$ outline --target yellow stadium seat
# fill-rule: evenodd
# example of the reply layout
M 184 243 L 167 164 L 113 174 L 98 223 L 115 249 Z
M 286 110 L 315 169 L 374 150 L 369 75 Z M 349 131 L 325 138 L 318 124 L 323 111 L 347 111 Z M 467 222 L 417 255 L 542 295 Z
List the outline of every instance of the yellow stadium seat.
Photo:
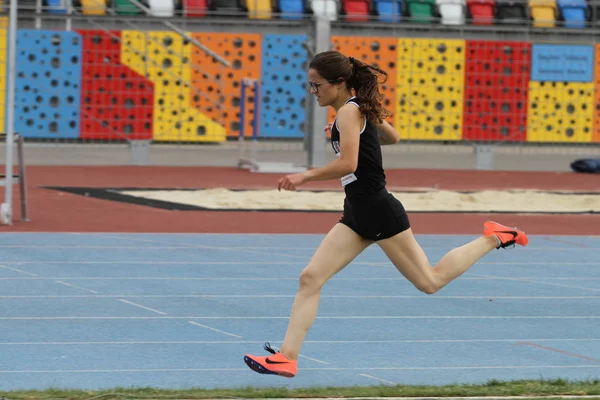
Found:
M 556 26 L 557 7 L 556 0 L 529 0 L 529 5 L 533 19 L 533 26 L 543 28 L 551 28 Z
M 81 5 L 82 13 L 88 15 L 106 15 L 107 0 L 81 0 Z
M 272 0 L 245 0 L 246 6 L 248 10 L 248 17 L 251 19 L 271 19 L 273 7 Z

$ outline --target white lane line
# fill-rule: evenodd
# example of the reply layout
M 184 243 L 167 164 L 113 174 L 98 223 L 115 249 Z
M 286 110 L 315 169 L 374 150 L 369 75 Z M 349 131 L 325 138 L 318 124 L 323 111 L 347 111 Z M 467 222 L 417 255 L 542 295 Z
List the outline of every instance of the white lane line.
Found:
M 198 323 L 194 321 L 188 321 L 190 324 L 201 327 L 207 329 L 224 334 L 230 336 L 241 339 L 244 337 L 237 335 L 227 332 L 221 330 L 205 325 Z
M 201 249 L 225 251 L 229 253 L 236 250 L 235 246 L 222 247 L 218 246 L 196 245 L 176 243 L 165 241 L 145 239 L 135 238 L 125 236 L 115 235 L 103 235 L 103 237 L 109 237 L 116 238 L 122 240 L 126 240 L 140 242 L 157 244 L 162 245 L 172 245 L 181 246 L 181 248 Z M 239 249 L 238 252 L 243 252 L 253 254 L 258 254 L 272 256 L 277 256 L 293 258 L 306 259 L 309 257 L 308 255 L 300 256 L 282 253 L 274 253 L 269 251 L 249 250 L 248 249 L 244 250 Z
M 55 282 L 63 285 L 71 287 L 76 289 L 83 290 L 88 292 L 97 294 L 99 292 L 89 289 L 83 287 L 70 284 L 66 282 L 60 280 L 56 280 Z
M 493 370 L 506 369 L 517 370 L 540 369 L 600 369 L 600 364 L 586 365 L 578 364 L 580 365 L 529 365 L 525 366 L 521 365 L 475 366 L 452 366 L 430 367 L 366 367 L 348 368 L 340 367 L 302 368 L 306 371 L 416 371 L 439 370 Z M 12 374 L 55 373 L 104 373 L 169 372 L 227 372 L 247 371 L 247 368 L 171 368 L 158 368 L 156 369 L 99 369 L 77 370 L 58 369 L 56 370 L 0 370 L 1 374 Z
M 157 313 L 163 315 L 167 315 L 167 313 L 138 304 L 127 300 L 121 299 L 119 300 L 122 302 L 128 304 L 144 309 Z
M 79 280 L 83 281 L 90 280 L 151 280 L 188 281 L 192 280 L 197 281 L 298 281 L 298 276 L 288 277 L 186 277 L 173 277 L 169 276 L 159 277 L 154 276 L 138 277 L 104 277 L 100 276 L 84 277 L 39 277 L 8 277 L 0 278 L 0 281 L 39 280 L 37 281 L 50 280 Z M 565 286 L 563 285 L 551 283 L 546 281 L 598 281 L 600 278 L 589 277 L 571 278 L 554 278 L 532 277 L 513 278 L 507 277 L 476 274 L 471 274 L 479 277 L 461 277 L 461 281 L 481 281 L 500 280 L 519 281 L 531 283 L 547 284 L 557 286 Z M 408 282 L 403 276 L 397 277 L 334 277 L 329 281 L 393 281 Z M 576 285 L 572 288 L 579 288 Z M 600 289 L 589 289 L 592 290 L 600 290 Z
M 321 364 L 328 365 L 329 365 L 329 363 L 321 360 L 310 357 L 300 354 L 299 353 L 298 357 L 310 360 Z M 304 343 L 306 343 L 305 341 Z
M 21 273 L 32 276 L 36 277 L 39 276 L 39 275 L 25 271 L 15 268 L 9 267 L 4 265 L 0 265 L 0 268 L 13 271 L 16 272 Z
M 371 375 L 365 374 L 359 374 L 359 376 L 361 376 L 376 380 L 382 383 L 388 384 L 391 385 L 397 385 L 397 383 L 393 382 L 380 378 Z
M 501 280 L 515 281 L 518 282 L 531 283 L 539 285 L 544 285 L 548 286 L 569 288 L 573 289 L 588 290 L 596 292 L 600 292 L 600 288 L 593 288 L 574 285 L 561 284 L 557 283 L 547 282 L 548 278 L 540 278 L 544 280 L 542 281 L 535 279 L 531 279 L 526 277 L 522 278 L 514 278 L 495 276 L 491 275 L 473 274 L 479 276 L 484 277 Z M 595 280 L 598 278 L 580 278 L 583 280 Z
M 534 300 L 538 299 L 543 300 L 554 300 L 575 299 L 579 300 L 588 299 L 600 299 L 600 296 L 591 295 L 587 296 L 507 296 L 490 294 L 486 296 L 456 296 L 432 295 L 428 296 L 422 295 L 321 295 L 320 298 L 363 299 L 416 299 L 426 301 L 430 301 L 450 299 L 479 300 L 483 299 L 488 300 Z M 222 295 L 197 295 L 193 294 L 187 295 L 127 295 L 123 294 L 115 295 L 103 295 L 100 294 L 96 295 L 0 295 L 0 299 L 19 299 L 23 298 L 36 299 L 88 298 L 92 299 L 99 298 L 265 298 L 269 299 L 274 298 L 295 298 L 295 295 L 230 295 L 226 294 Z
M 591 342 L 600 341 L 600 338 L 574 338 L 540 339 L 457 339 L 399 340 L 308 340 L 303 343 L 310 344 L 367 344 L 371 345 L 376 344 L 408 344 L 423 343 L 427 344 L 432 343 L 503 343 L 534 342 L 543 342 L 547 343 L 556 342 Z M 226 340 L 204 341 L 195 341 L 190 341 L 75 341 L 53 342 L 0 342 L 0 345 L 11 346 L 17 345 L 28 346 L 58 346 L 81 345 L 186 345 L 190 344 L 195 345 L 203 344 L 214 345 L 222 344 L 226 345 L 237 344 L 263 344 L 266 340 Z M 267 342 L 274 343 L 281 343 L 281 341 L 267 340 Z
M 222 247 L 215 247 L 198 244 L 198 245 L 186 243 L 181 244 L 144 246 L 126 245 L 31 245 L 0 245 L 0 249 L 26 249 L 30 248 L 37 249 L 121 249 L 158 250 L 171 249 L 178 250 L 184 248 L 209 248 L 222 249 Z M 269 246 L 236 246 L 232 243 L 232 249 L 237 250 L 244 250 L 264 251 L 277 250 L 282 251 L 297 250 L 311 252 L 315 251 L 320 243 L 315 243 L 315 246 L 305 247 Z M 581 251 L 582 246 L 589 250 L 600 250 L 600 247 L 593 247 L 580 243 L 573 243 L 573 246 L 568 247 L 528 247 L 522 250 L 526 252 L 539 251 Z M 420 246 L 425 250 L 450 250 L 452 246 L 425 246 Z M 374 247 L 365 251 L 374 253 L 380 250 Z M 126 240 L 133 240 L 130 237 Z M 562 241 L 557 243 L 564 243 Z
M 39 261 L 41 260 L 31 261 L 4 261 L 4 264 L 17 264 L 15 265 L 30 264 L 91 265 L 105 265 L 119 267 L 123 265 L 206 265 L 210 266 L 231 265 L 263 265 L 267 266 L 280 265 L 304 265 L 309 259 L 308 255 L 305 261 L 206 261 L 166 261 L 162 260 L 142 261 L 115 260 L 111 261 L 103 260 L 93 261 L 89 260 L 85 261 L 53 260 Z M 477 265 L 500 265 L 517 266 L 521 265 L 545 267 L 552 266 L 600 266 L 600 262 L 588 261 L 581 261 L 577 262 L 569 261 L 550 261 L 540 262 L 534 260 L 530 261 L 521 261 L 503 262 L 479 261 Z M 393 265 L 388 261 L 353 261 L 351 265 L 372 266 L 381 266 L 390 267 Z
M 0 320 L 140 320 L 161 319 L 168 320 L 170 319 L 207 320 L 287 320 L 290 316 L 160 316 L 156 317 L 152 316 L 67 316 L 41 317 L 0 317 Z M 438 319 L 496 319 L 533 320 L 538 319 L 575 320 L 579 319 L 588 320 L 600 319 L 600 316 L 595 315 L 585 316 L 564 316 L 560 315 L 554 316 L 457 316 L 438 316 L 434 315 L 404 316 L 376 316 L 317 316 L 316 318 L 322 320 L 399 320 L 404 319 L 408 320 L 413 319 L 418 320 L 423 319 L 427 320 Z M 149 309 L 162 314 L 167 314 L 155 310 Z M 140 306 L 134 303 L 132 304 Z

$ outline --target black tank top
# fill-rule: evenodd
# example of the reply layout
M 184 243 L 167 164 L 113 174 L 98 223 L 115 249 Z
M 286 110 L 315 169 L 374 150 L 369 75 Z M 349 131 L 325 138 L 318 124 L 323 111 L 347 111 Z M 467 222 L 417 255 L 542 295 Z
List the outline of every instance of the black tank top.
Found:
M 376 127 L 365 118 L 365 121 L 361 131 L 359 144 L 358 163 L 356 171 L 341 178 L 341 182 L 346 194 L 346 198 L 357 200 L 365 198 L 383 189 L 386 184 L 385 176 L 382 164 L 382 155 Z M 331 143 L 336 156 L 340 158 L 340 134 L 336 118 L 331 129 Z M 347 100 L 346 104 L 351 104 L 360 107 L 355 96 Z

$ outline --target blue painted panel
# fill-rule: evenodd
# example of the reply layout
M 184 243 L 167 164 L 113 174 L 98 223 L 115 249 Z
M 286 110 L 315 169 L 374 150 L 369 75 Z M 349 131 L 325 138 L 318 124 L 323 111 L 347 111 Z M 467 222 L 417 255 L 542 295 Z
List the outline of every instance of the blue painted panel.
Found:
M 592 82 L 593 78 L 594 54 L 594 47 L 586 45 L 548 45 L 534 44 L 532 47 L 531 80 L 535 81 L 582 82 Z
M 82 43 L 81 36 L 74 32 L 41 31 L 33 30 L 19 30 L 17 37 L 17 70 L 15 108 L 15 130 L 26 137 L 45 138 L 78 138 L 80 133 L 80 97 L 82 73 Z
M 259 137 L 283 137 L 287 138 L 304 136 L 305 108 L 307 74 L 307 52 L 302 45 L 307 39 L 307 35 L 284 35 L 268 34 L 263 36 L 262 73 L 262 82 L 260 116 L 260 126 Z

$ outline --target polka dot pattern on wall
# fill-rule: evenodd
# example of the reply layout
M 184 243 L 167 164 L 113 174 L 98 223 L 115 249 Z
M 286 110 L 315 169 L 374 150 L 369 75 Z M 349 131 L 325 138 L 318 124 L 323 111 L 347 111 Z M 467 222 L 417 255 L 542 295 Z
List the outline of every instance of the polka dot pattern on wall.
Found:
M 465 51 L 465 41 L 448 39 L 398 39 L 396 126 L 400 129 L 402 138 L 412 140 L 434 140 L 445 141 L 460 140 L 462 136 L 462 128 Z
M 308 92 L 306 88 L 307 84 L 308 56 L 306 50 L 302 45 L 307 39 L 306 35 L 285 35 L 265 34 L 263 38 L 262 68 L 263 74 L 261 115 L 260 120 L 260 137 L 304 137 L 305 109 Z
M 17 116 L 14 129 L 25 137 L 46 138 L 78 138 L 80 133 L 80 108 L 82 48 L 81 36 L 74 32 L 25 30 L 19 30 L 17 36 L 16 83 L 15 112 Z
M 546 82 L 530 81 L 529 86 L 528 118 L 527 141 L 532 142 L 592 142 L 594 112 L 593 108 L 594 96 L 594 83 L 566 82 Z

